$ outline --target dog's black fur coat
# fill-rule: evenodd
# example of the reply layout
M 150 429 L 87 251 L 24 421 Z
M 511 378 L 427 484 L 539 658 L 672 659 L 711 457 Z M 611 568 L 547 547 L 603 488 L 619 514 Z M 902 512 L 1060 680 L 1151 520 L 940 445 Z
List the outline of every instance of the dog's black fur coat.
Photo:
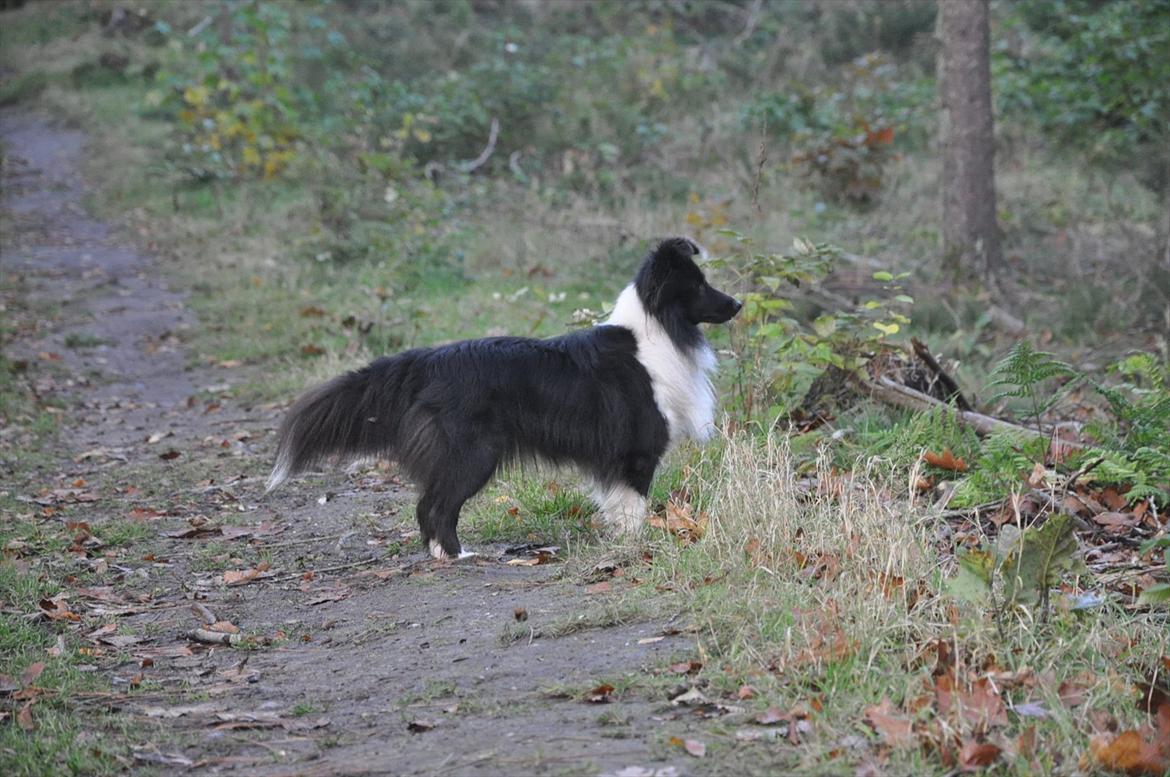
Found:
M 591 476 L 601 489 L 625 486 L 645 498 L 658 463 L 673 438 L 665 412 L 657 403 L 655 381 L 640 358 L 636 332 L 624 326 L 605 324 L 583 331 L 543 340 L 511 337 L 487 338 L 407 351 L 343 375 L 307 393 L 291 408 L 280 430 L 277 463 L 270 480 L 270 488 L 332 456 L 396 459 L 421 489 L 417 512 L 423 543 L 454 557 L 462 551 L 455 529 L 462 504 L 482 489 L 502 464 L 535 459 L 576 466 Z M 700 251 L 689 239 L 673 238 L 660 243 L 646 258 L 633 284 L 642 308 L 665 331 L 679 358 L 699 361 L 699 350 L 709 348 L 697 324 L 726 322 L 740 310 L 740 303 L 709 286 L 692 258 Z

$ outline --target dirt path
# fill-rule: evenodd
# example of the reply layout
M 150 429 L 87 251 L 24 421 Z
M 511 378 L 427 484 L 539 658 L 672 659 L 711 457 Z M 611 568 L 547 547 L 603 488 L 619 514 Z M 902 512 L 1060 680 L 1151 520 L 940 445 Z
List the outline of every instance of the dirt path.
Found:
M 383 472 L 302 481 L 268 498 L 261 491 L 279 409 L 240 406 L 231 393 L 244 376 L 227 368 L 192 367 L 181 341 L 197 322 L 163 278 L 160 263 L 84 212 L 79 166 L 85 137 L 35 117 L 0 113 L 5 155 L 3 191 L 9 226 L 2 240 L 3 273 L 20 278 L 27 309 L 9 356 L 28 361 L 27 377 L 41 396 L 63 400 L 60 468 L 11 486 L 31 499 L 44 520 L 85 522 L 92 531 L 59 573 L 77 575 L 64 603 L 83 617 L 77 628 L 93 646 L 93 664 L 109 684 L 108 708 L 134 717 L 131 768 L 251 774 L 603 774 L 685 774 L 702 765 L 665 742 L 699 724 L 665 702 L 621 698 L 608 706 L 584 703 L 579 689 L 638 676 L 691 647 L 684 636 L 638 644 L 663 632 L 661 622 L 588 629 L 557 638 L 539 637 L 541 628 L 597 606 L 579 583 L 559 580 L 560 565 L 508 566 L 495 547 L 473 562 L 430 561 L 418 547 L 408 489 Z M 251 638 L 252 649 L 198 643 L 187 636 L 202 620 L 195 610 L 233 624 Z M 526 610 L 533 637 L 504 642 L 518 607 Z M 107 527 L 123 527 L 117 542 Z M 571 689 L 567 699 L 549 690 Z

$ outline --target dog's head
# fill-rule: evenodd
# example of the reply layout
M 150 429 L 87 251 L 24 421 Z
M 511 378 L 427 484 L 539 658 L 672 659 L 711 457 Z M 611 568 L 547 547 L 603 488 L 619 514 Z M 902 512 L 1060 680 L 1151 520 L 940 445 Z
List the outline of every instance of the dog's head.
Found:
M 716 324 L 728 322 L 741 310 L 742 304 L 730 296 L 712 287 L 695 261 L 695 257 L 705 256 L 703 249 L 689 238 L 675 237 L 662 241 L 646 258 L 635 279 L 637 293 L 646 311 L 659 319 L 672 318 L 680 315 L 691 324 L 709 323 Z

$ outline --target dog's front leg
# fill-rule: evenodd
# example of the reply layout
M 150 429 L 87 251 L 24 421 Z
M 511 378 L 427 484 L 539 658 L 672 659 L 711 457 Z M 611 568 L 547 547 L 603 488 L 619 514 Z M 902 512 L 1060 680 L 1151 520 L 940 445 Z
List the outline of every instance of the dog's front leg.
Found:
M 614 533 L 620 535 L 629 535 L 638 533 L 643 527 L 646 516 L 646 497 L 626 484 L 619 483 L 607 485 L 594 485 L 593 498 L 598 507 L 606 526 Z

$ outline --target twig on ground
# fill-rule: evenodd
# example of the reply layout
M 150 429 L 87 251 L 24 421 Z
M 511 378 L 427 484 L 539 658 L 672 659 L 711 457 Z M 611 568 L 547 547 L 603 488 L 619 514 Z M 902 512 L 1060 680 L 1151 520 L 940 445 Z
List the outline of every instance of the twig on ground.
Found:
M 192 640 L 203 643 L 212 644 L 236 645 L 243 641 L 245 635 L 238 633 L 214 632 L 198 628 L 191 631 L 187 636 Z
M 461 165 L 464 173 L 472 173 L 488 161 L 494 151 L 498 137 L 499 129 L 499 122 L 498 117 L 493 117 L 491 123 L 487 145 L 477 158 Z
M 272 543 L 256 543 L 255 547 L 261 550 L 269 550 L 277 548 L 287 547 L 306 544 L 321 543 L 329 543 L 340 538 L 344 533 L 328 535 L 321 535 Z
M 219 620 L 209 608 L 200 603 L 194 603 L 191 608 L 194 614 L 200 617 L 208 625 L 216 623 Z
M 187 36 L 193 38 L 197 36 L 212 23 L 213 19 L 212 15 L 208 15 L 187 31 Z
M 381 561 L 382 557 L 373 557 L 363 560 L 319 569 L 305 570 L 301 572 L 288 573 L 284 575 L 278 575 L 268 579 L 268 582 L 281 582 L 302 577 L 307 572 L 312 572 L 316 575 L 324 574 L 367 565 Z

